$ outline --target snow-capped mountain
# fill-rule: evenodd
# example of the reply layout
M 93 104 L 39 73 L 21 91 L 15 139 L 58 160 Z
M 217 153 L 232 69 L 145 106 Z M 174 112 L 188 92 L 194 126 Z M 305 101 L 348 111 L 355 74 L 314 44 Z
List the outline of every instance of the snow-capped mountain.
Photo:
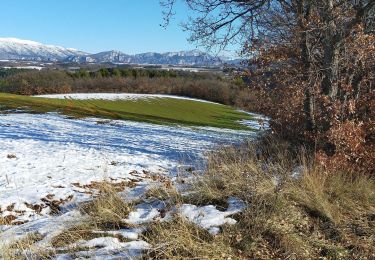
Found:
M 0 60 L 14 60 L 37 61 L 52 61 L 67 62 L 90 63 L 113 63 L 136 64 L 178 65 L 189 66 L 218 66 L 228 61 L 214 56 L 213 56 L 198 50 L 174 52 L 158 53 L 152 52 L 130 55 L 117 51 L 109 51 L 93 54 L 73 49 L 50 45 L 46 45 L 37 42 L 12 38 L 0 38 Z
M 87 53 L 83 52 L 73 49 L 50 45 L 45 45 L 37 42 L 26 40 L 22 40 L 14 38 L 0 38 L 0 59 L 5 60 L 20 60 L 43 61 L 59 61 L 66 58 L 70 56 L 78 56 L 87 55 Z
M 210 66 L 222 64 L 222 61 L 218 58 L 205 53 L 198 50 L 194 50 L 192 51 L 171 52 L 161 53 L 148 53 L 138 54 L 134 55 L 134 63 L 157 64 L 187 65 Z
M 147 64 L 170 65 L 186 65 L 209 66 L 214 66 L 219 65 L 223 62 L 220 59 L 200 51 L 195 50 L 193 51 L 169 52 L 165 53 L 158 53 L 152 52 L 130 55 L 118 51 L 114 51 L 102 52 L 97 54 L 82 56 L 69 57 L 69 61 L 84 62 L 95 62 L 100 63 L 104 62 L 115 63 L 138 64 Z
M 101 62 L 120 63 L 132 63 L 132 55 L 128 55 L 119 51 L 113 51 L 115 50 L 110 51 L 102 52 L 88 56 L 96 62 Z

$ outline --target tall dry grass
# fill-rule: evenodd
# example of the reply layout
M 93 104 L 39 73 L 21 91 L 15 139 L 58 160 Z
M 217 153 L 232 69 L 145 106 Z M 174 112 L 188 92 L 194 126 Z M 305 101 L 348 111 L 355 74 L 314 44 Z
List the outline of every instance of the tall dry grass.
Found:
M 340 172 L 328 172 L 316 165 L 304 148 L 296 149 L 286 143 L 274 138 L 267 138 L 256 143 L 252 143 L 242 147 L 226 147 L 214 152 L 208 156 L 208 168 L 204 174 L 196 178 L 188 195 L 181 198 L 181 202 L 188 202 L 202 205 L 213 204 L 221 208 L 226 206 L 227 199 L 232 196 L 242 199 L 247 205 L 246 210 L 235 216 L 238 223 L 232 226 L 224 226 L 220 235 L 213 236 L 177 216 L 171 223 L 152 223 L 144 238 L 155 247 L 149 252 L 149 256 L 160 259 L 176 259 L 180 258 L 201 259 L 251 259 L 296 258 L 309 259 L 324 258 L 333 259 L 356 258 L 373 259 L 375 255 L 375 180 L 371 177 Z M 299 175 L 293 174 L 295 170 Z

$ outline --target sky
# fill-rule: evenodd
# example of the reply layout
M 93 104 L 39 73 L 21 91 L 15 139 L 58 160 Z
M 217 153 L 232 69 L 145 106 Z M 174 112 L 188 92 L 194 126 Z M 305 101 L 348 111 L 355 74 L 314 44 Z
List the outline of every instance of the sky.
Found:
M 159 25 L 163 23 L 162 16 L 162 9 L 159 4 L 159 0 L 0 0 L 0 37 L 8 37 L 17 38 L 82 50 L 92 53 L 111 50 L 118 50 L 129 54 L 133 54 L 152 51 L 157 52 L 188 50 L 196 49 L 195 45 L 187 42 L 188 34 L 182 30 L 179 24 L 187 19 L 187 8 L 181 3 L 176 6 L 176 14 L 168 27 L 164 28 Z

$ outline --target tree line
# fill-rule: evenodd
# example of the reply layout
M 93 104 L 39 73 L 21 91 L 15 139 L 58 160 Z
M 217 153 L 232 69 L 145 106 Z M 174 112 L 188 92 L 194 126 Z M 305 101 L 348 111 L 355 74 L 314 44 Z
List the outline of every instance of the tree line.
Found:
M 56 70 L 31 70 L 19 71 L 15 70 L 10 73 L 4 73 L 0 80 L 0 92 L 4 92 L 25 95 L 33 95 L 63 93 L 98 93 L 102 92 L 111 93 L 121 92 L 132 93 L 166 94 L 179 95 L 203 99 L 230 105 L 235 104 L 237 93 L 241 87 L 242 81 L 241 77 L 233 78 L 225 78 L 223 74 L 209 73 L 196 73 L 184 71 L 168 71 L 149 69 L 113 69 L 100 69 L 96 71 L 79 70 L 75 72 L 71 72 Z

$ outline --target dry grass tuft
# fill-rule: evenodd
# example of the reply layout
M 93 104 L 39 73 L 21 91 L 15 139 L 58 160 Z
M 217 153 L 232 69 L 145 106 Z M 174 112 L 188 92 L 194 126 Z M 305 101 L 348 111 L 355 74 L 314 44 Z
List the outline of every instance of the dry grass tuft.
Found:
M 103 184 L 99 189 L 100 192 L 98 196 L 91 201 L 82 204 L 80 207 L 81 212 L 87 215 L 96 222 L 108 222 L 121 223 L 123 219 L 127 217 L 131 210 L 131 206 L 118 194 L 116 189 L 115 189 L 110 185 Z
M 43 237 L 38 233 L 29 233 L 24 237 L 9 244 L 4 247 L 0 247 L 0 258 L 7 260 L 19 260 L 28 259 L 32 260 L 36 259 L 41 260 L 45 259 L 49 259 L 53 254 L 49 251 L 35 245 L 36 242 L 40 241 Z
M 162 184 L 159 186 L 148 189 L 144 196 L 146 199 L 151 200 L 155 199 L 164 201 L 168 201 L 169 204 L 175 204 L 182 201 L 182 196 L 174 186 L 169 184 Z
M 175 217 L 171 222 L 156 222 L 149 226 L 148 230 L 144 235 L 144 239 L 153 245 L 154 245 L 154 248 L 148 251 L 145 258 L 146 259 L 152 258 L 153 259 L 233 259 L 233 253 L 231 249 L 225 242 L 225 238 L 221 236 L 215 237 L 211 235 L 205 230 L 179 217 Z
M 344 222 L 349 218 L 360 215 L 364 212 L 374 210 L 375 192 L 375 183 L 373 178 L 361 175 L 357 176 L 340 172 L 338 173 L 326 173 L 316 168 L 307 172 L 298 182 L 288 186 L 287 192 L 291 198 L 312 215 L 337 224 Z
M 80 206 L 80 211 L 87 216 L 83 221 L 69 228 L 52 238 L 51 243 L 53 247 L 64 247 L 73 245 L 70 249 L 71 252 L 78 250 L 74 244 L 76 242 L 82 240 L 90 240 L 99 237 L 114 236 L 105 232 L 98 233 L 93 231 L 116 230 L 131 227 L 122 220 L 126 219 L 132 208 L 132 206 L 123 199 L 118 193 L 116 188 L 111 185 L 106 185 L 105 183 L 99 187 L 99 195 L 91 201 L 84 203 Z M 117 237 L 120 241 L 125 241 L 125 239 L 121 237 Z
M 224 147 L 208 155 L 208 166 L 204 175 L 197 177 L 192 189 L 193 193 L 189 196 L 192 203 L 201 204 L 225 204 L 228 197 L 233 196 L 241 199 L 247 202 L 254 199 L 253 193 L 269 195 L 276 191 L 278 187 L 275 176 L 282 182 L 290 174 L 297 159 L 293 159 L 284 142 L 277 146 L 274 145 L 275 140 L 265 140 L 261 146 L 253 143 L 249 143 L 242 147 Z

